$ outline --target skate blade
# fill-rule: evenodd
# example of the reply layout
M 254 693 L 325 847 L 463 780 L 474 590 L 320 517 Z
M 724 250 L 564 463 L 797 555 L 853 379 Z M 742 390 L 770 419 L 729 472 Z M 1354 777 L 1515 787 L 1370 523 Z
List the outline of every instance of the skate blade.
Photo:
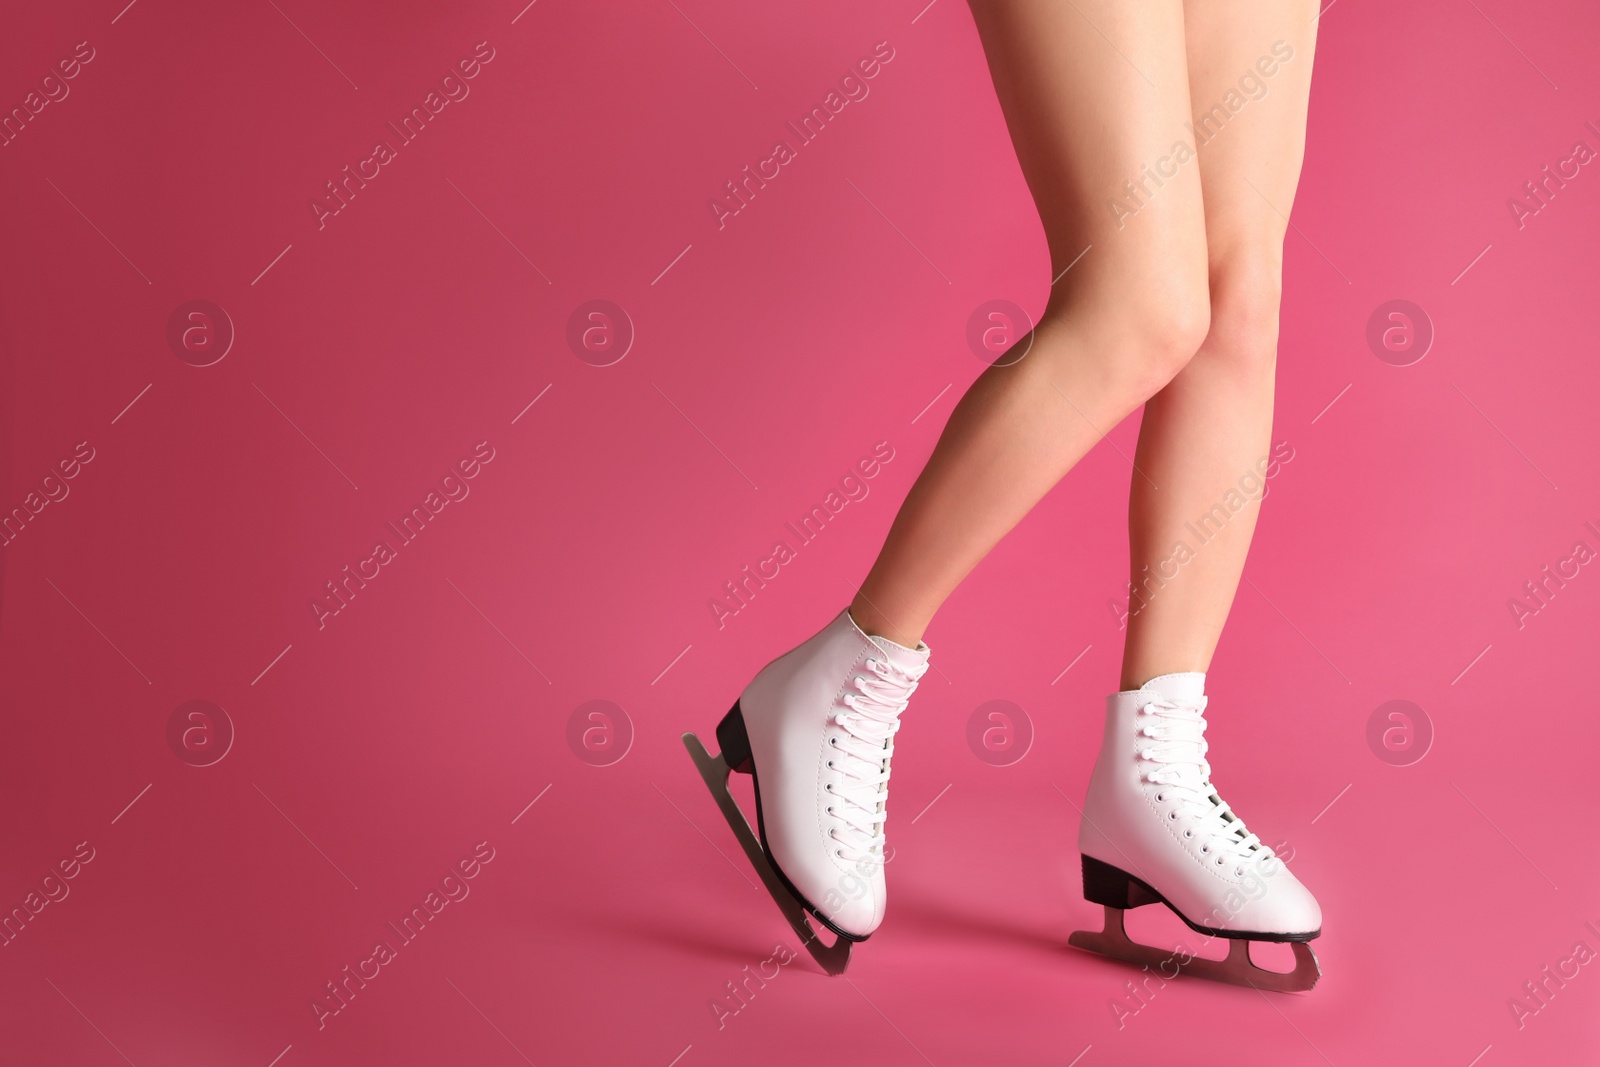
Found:
M 727 786 L 731 769 L 720 755 L 711 756 L 694 733 L 684 733 L 682 739 L 700 774 L 753 867 L 799 940 L 819 966 L 830 976 L 842 974 L 848 965 L 852 942 L 839 936 L 832 945 L 825 945 L 811 922 L 804 906 L 790 893 L 768 861 L 760 840 Z
M 1178 959 L 1189 953 L 1146 946 L 1128 938 L 1123 923 L 1123 909 L 1105 906 L 1105 928 L 1101 931 L 1078 931 L 1071 934 L 1069 944 L 1082 949 L 1150 968 L 1163 978 L 1174 978 L 1180 973 L 1210 980 L 1280 992 L 1298 992 L 1312 989 L 1320 977 L 1320 966 L 1310 946 L 1303 942 L 1290 942 L 1296 963 L 1292 972 L 1278 972 L 1259 967 L 1250 959 L 1247 939 L 1229 939 L 1229 956 L 1220 961 L 1194 957 L 1180 964 Z

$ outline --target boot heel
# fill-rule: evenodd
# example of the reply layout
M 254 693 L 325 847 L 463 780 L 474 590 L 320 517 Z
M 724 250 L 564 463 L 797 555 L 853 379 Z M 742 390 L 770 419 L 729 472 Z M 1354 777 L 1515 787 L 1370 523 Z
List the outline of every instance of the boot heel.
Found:
M 1083 854 L 1081 858 L 1084 897 L 1090 902 L 1120 909 L 1135 908 L 1161 899 L 1140 880 L 1116 867 Z
M 716 727 L 716 736 L 719 744 L 721 758 L 732 771 L 747 774 L 752 772 L 751 747 L 738 701 Z

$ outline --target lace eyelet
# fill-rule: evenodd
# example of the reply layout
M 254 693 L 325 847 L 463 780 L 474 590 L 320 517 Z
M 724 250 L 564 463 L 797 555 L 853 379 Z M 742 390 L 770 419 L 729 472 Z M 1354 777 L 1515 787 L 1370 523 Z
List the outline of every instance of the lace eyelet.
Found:
M 1154 799 L 1158 802 L 1164 802 L 1164 793 L 1158 792 Z
M 834 813 L 834 809 L 830 804 L 825 810 L 828 815 L 832 816 Z
M 1225 861 L 1225 857 L 1221 855 L 1218 855 L 1215 861 L 1218 866 L 1222 866 Z
M 837 747 L 837 739 L 833 737 L 830 737 L 828 742 L 830 746 Z
M 1185 829 L 1183 832 L 1183 836 L 1187 839 L 1193 837 L 1193 831 L 1189 829 Z
M 1209 845 L 1201 845 L 1200 851 L 1204 854 L 1209 854 L 1210 850 Z
M 836 849 L 834 851 L 834 855 L 836 858 L 843 859 L 842 850 Z
M 1178 817 L 1178 813 L 1175 809 L 1169 812 L 1169 819 L 1175 821 L 1176 821 Z

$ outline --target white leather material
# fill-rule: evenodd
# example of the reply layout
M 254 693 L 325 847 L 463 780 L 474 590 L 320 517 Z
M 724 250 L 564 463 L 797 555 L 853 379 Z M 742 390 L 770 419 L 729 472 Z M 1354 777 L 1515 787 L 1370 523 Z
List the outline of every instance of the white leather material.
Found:
M 1275 854 L 1234 815 L 1218 818 L 1227 809 L 1212 789 L 1203 738 L 1204 673 L 1161 675 L 1137 690 L 1110 694 L 1101 748 L 1089 785 L 1079 837 L 1080 852 L 1136 876 L 1156 890 L 1192 923 L 1214 929 L 1273 934 L 1307 934 L 1321 930 L 1321 912 L 1317 901 Z M 1144 780 L 1153 771 L 1161 781 Z
M 862 633 L 846 610 L 815 636 L 765 667 L 741 694 L 740 703 L 752 754 L 767 845 L 781 870 L 803 897 L 835 926 L 860 938 L 872 933 L 883 919 L 885 900 L 882 848 L 860 849 L 867 837 L 835 812 L 848 808 L 855 821 L 871 821 L 872 814 L 845 802 L 838 791 L 848 791 L 880 812 L 886 807 L 887 771 L 899 709 L 927 665 L 927 645 L 914 650 Z M 862 685 L 891 699 L 888 705 L 875 705 L 879 716 L 853 734 L 838 722 L 840 715 L 863 721 L 850 705 L 864 700 Z M 882 736 L 882 759 L 869 761 L 853 756 L 849 774 L 839 766 L 848 751 L 877 753 L 876 742 L 862 742 L 861 731 Z

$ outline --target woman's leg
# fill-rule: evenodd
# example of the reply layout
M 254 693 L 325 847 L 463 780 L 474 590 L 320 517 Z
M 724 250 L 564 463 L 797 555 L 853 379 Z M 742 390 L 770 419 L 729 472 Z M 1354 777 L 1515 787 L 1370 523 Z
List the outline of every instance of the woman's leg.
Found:
M 1146 405 L 1136 460 L 1144 477 L 1132 480 L 1129 542 L 1135 588 L 1123 666 L 1122 691 L 1109 696 L 1101 749 L 1087 790 L 1079 834 L 1086 898 L 1107 908 L 1105 929 L 1073 933 L 1070 943 L 1145 966 L 1166 966 L 1172 951 L 1132 941 L 1123 927 L 1124 911 L 1160 899 L 1193 927 L 1231 940 L 1227 960 L 1187 959 L 1185 973 L 1261 988 L 1296 991 L 1312 988 L 1321 972 L 1308 943 L 1321 934 L 1322 912 L 1313 894 L 1221 798 L 1212 782 L 1206 739 L 1204 675 L 1232 600 L 1256 517 L 1270 435 L 1282 243 L 1301 162 L 1316 14 L 1314 0 L 1184 0 L 1189 66 L 1204 202 L 1211 304 L 1210 331 L 1195 357 Z M 1289 942 L 1297 963 L 1291 973 L 1261 970 L 1248 957 L 1251 940 Z
M 1189 0 L 1185 5 L 1189 76 L 1203 192 L 1211 306 L 1210 332 L 1192 361 L 1146 405 L 1135 463 L 1148 478 L 1133 477 L 1130 502 L 1131 595 L 1121 685 L 1127 691 L 1162 673 L 1206 671 L 1236 591 L 1255 524 L 1270 447 L 1283 240 L 1302 162 L 1317 13 L 1316 0 L 1260 2 Z
M 970 0 L 1010 135 L 1045 228 L 1055 277 L 1090 244 L 1094 247 L 1055 287 L 1026 357 L 1013 366 L 987 369 L 962 399 L 891 528 L 885 546 L 849 610 L 864 631 L 914 648 L 934 613 L 958 583 L 1108 429 L 1170 380 L 1206 336 L 1208 315 L 1204 222 L 1199 167 L 1172 162 L 1175 144 L 1192 144 L 1182 0 Z M 1113 207 L 1130 183 L 1145 188 L 1149 200 L 1135 213 Z M 1170 177 L 1148 178 L 1157 168 L 1173 172 Z

